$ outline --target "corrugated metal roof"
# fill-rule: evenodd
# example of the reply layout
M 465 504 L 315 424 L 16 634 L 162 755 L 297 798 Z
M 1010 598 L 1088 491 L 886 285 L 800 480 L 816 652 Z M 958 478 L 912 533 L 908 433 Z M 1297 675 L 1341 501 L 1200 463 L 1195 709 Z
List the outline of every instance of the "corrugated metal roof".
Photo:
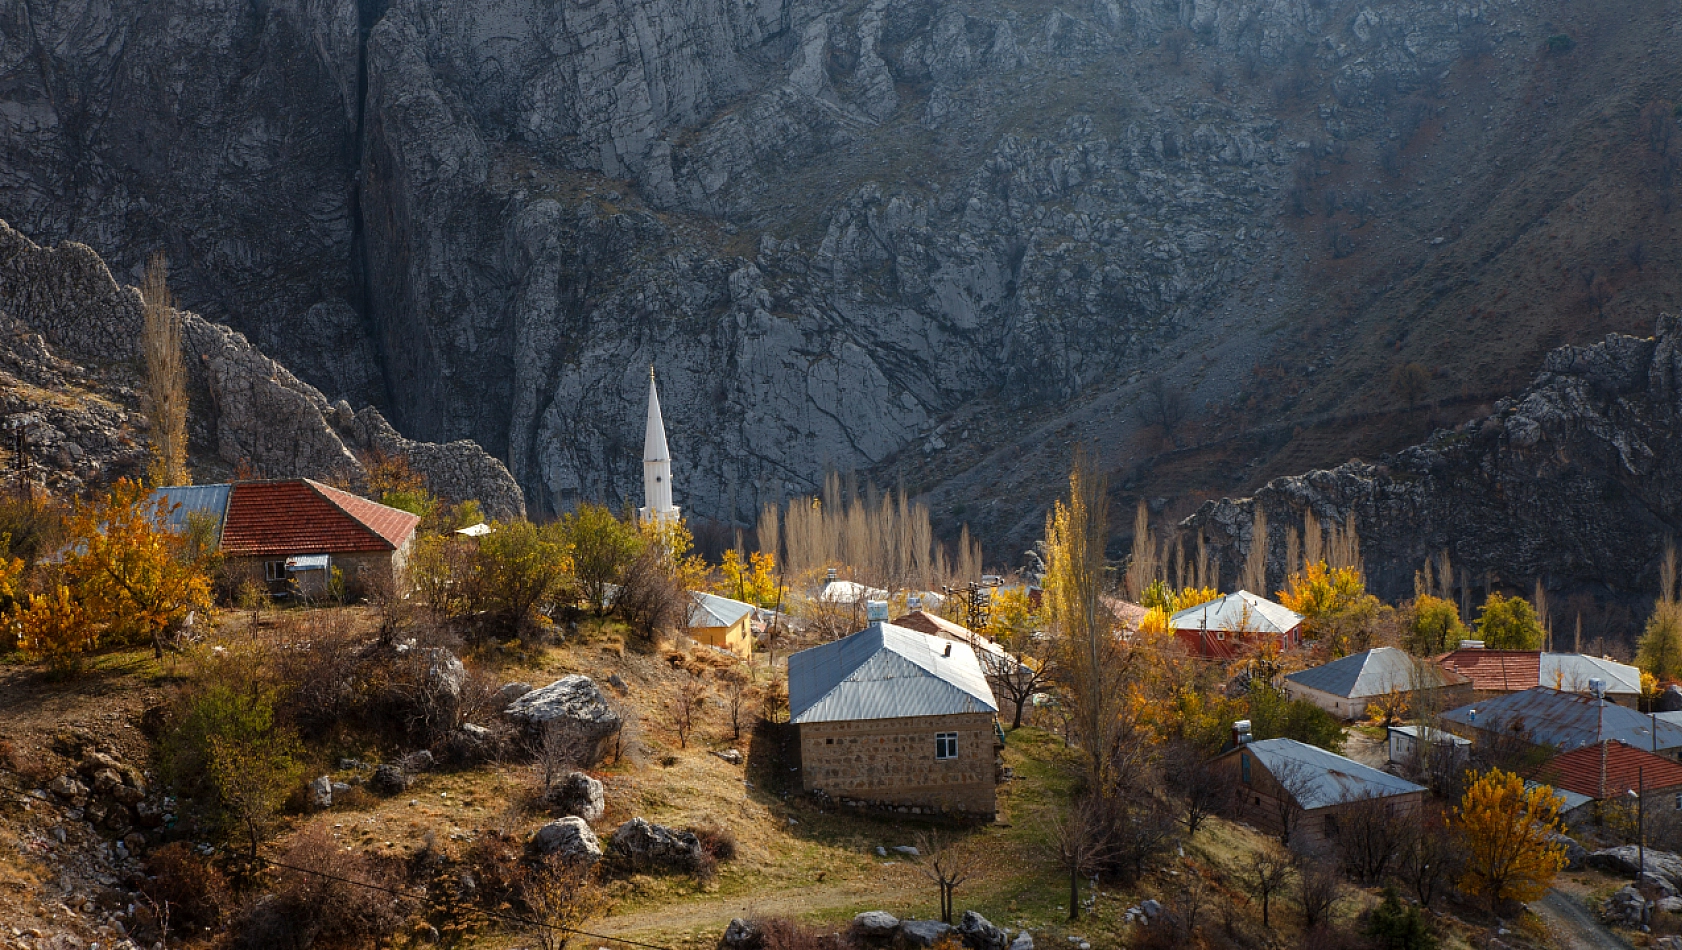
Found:
M 841 580 L 828 581 L 818 597 L 819 600 L 828 603 L 852 604 L 871 599 L 883 600 L 887 599 L 887 591 L 870 587 L 853 581 Z
M 1617 741 L 1609 741 L 1576 749 L 1555 757 L 1538 771 L 1534 777 L 1551 785 L 1557 790 L 1567 790 L 1601 800 L 1611 797 L 1620 797 L 1632 789 L 1661 790 L 1682 787 L 1682 764 Z
M 1422 735 L 1428 737 L 1428 741 L 1440 744 L 1446 743 L 1456 746 L 1464 746 L 1472 744 L 1470 740 L 1446 731 L 1432 728 L 1412 725 L 1387 727 L 1389 732 L 1402 734 L 1417 740 Z
M 704 592 L 693 592 L 691 606 L 686 625 L 692 628 L 701 627 L 730 627 L 754 611 L 754 606 L 743 602 Z
M 173 486 L 155 489 L 150 496 L 155 500 L 160 497 L 166 498 L 172 507 L 167 517 L 167 527 L 178 530 L 185 528 L 189 514 L 200 513 L 212 516 L 219 527 L 224 522 L 231 484 L 209 484 L 205 485 Z
M 1532 742 L 1567 750 L 1593 745 L 1605 739 L 1621 741 L 1640 749 L 1656 749 L 1661 752 L 1682 747 L 1682 726 L 1582 694 L 1560 691 L 1547 687 L 1533 688 L 1470 704 L 1443 714 L 1444 721 L 1487 731 L 1519 731 L 1528 734 Z
M 1281 605 L 1244 590 L 1240 590 L 1204 604 L 1178 611 L 1170 618 L 1169 627 L 1175 630 L 1201 630 L 1249 633 L 1285 634 L 1299 626 L 1303 620 L 1302 616 Z
M 791 722 L 804 723 L 996 712 L 998 708 L 978 660 L 968 645 L 907 629 L 881 621 L 843 639 L 791 655 L 787 664 Z
M 1563 653 L 1542 653 L 1539 659 L 1539 685 L 1572 692 L 1587 692 L 1590 679 L 1598 678 L 1602 680 L 1608 693 L 1634 695 L 1641 693 L 1640 672 L 1636 667 L 1601 657 Z
M 894 619 L 892 623 L 903 628 L 969 644 L 972 648 L 984 651 L 998 657 L 1009 657 L 1008 652 L 997 643 L 960 625 L 923 610 L 917 610 Z
M 1424 791 L 1423 787 L 1317 747 L 1291 739 L 1279 738 L 1250 743 L 1232 750 L 1228 755 L 1248 751 L 1276 779 L 1296 786 L 1295 776 L 1301 776 L 1300 788 L 1294 788 L 1299 806 L 1308 810 L 1365 798 L 1382 798 Z
M 1542 787 L 1547 787 L 1564 802 L 1560 814 L 1565 814 L 1594 801 L 1592 797 L 1565 789 L 1549 786 L 1545 783 L 1533 781 L 1525 781 L 1524 787 L 1527 791 Z
M 1379 696 L 1395 691 L 1406 692 L 1421 688 L 1430 689 L 1453 683 L 1465 683 L 1464 678 L 1427 661 L 1417 660 L 1402 650 L 1391 647 L 1381 647 L 1350 655 L 1321 666 L 1289 674 L 1286 679 L 1299 685 L 1337 696 L 1348 698 Z

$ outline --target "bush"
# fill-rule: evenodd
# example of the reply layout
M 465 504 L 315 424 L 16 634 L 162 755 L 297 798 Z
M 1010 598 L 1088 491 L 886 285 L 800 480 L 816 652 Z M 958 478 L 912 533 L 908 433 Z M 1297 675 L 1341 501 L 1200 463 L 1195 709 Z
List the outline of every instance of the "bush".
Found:
M 287 866 L 278 869 L 271 892 L 255 897 L 242 908 L 230 927 L 231 945 L 238 950 L 266 950 L 277 947 L 304 948 L 319 944 L 370 946 L 394 934 L 406 915 L 406 902 L 390 893 L 400 883 L 392 868 L 365 854 L 342 850 L 325 827 L 316 823 L 299 832 L 282 852 L 277 864 Z
M 734 860 L 738 853 L 738 845 L 736 835 L 732 829 L 710 822 L 688 829 L 695 834 L 704 851 L 719 862 L 728 862 Z
M 1557 34 L 1547 37 L 1546 46 L 1549 54 L 1562 55 L 1574 49 L 1575 45 L 1574 39 L 1566 34 Z
M 219 925 L 223 915 L 232 904 L 232 897 L 225 877 L 184 842 L 175 842 L 164 846 L 150 853 L 145 862 L 149 876 L 139 888 L 172 929 L 213 928 Z
M 1403 902 L 1394 888 L 1386 888 L 1382 902 L 1373 908 L 1363 932 L 1371 938 L 1377 950 L 1436 950 L 1437 942 L 1417 907 Z

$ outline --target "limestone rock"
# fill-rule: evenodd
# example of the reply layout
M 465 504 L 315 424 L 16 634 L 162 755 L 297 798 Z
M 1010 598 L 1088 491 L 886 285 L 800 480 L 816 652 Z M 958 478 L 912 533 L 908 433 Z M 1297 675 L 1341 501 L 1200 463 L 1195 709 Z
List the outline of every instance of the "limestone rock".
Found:
M 375 768 L 368 782 L 369 788 L 377 794 L 388 795 L 400 793 L 408 788 L 411 780 L 409 776 L 400 767 L 390 764 L 381 764 Z
M 308 784 L 308 799 L 311 807 L 319 809 L 326 809 L 331 807 L 333 803 L 333 783 L 330 776 L 320 776 Z
M 1577 870 L 1582 868 L 1589 854 L 1586 848 L 1572 837 L 1557 833 L 1550 836 L 1551 841 L 1564 847 L 1567 863 L 1566 870 Z
M 1022 931 L 1016 935 L 1009 946 L 1009 950 L 1034 950 L 1034 941 L 1032 935 L 1026 931 Z
M 1663 690 L 1655 700 L 1652 707 L 1654 712 L 1671 712 L 1682 711 L 1682 686 L 1672 684 Z
M 584 749 L 582 765 L 592 765 L 604 756 L 621 727 L 621 718 L 608 704 L 605 696 L 591 679 L 573 673 L 539 689 L 526 693 L 508 705 L 504 711 L 506 716 L 529 729 L 565 728 L 578 738 Z
M 550 787 L 544 795 L 545 800 L 554 808 L 564 814 L 578 817 L 588 822 L 598 822 L 605 812 L 604 787 L 600 781 L 580 772 L 571 772 Z
M 577 859 L 593 863 L 599 860 L 603 853 L 599 840 L 584 820 L 577 817 L 565 817 L 545 824 L 535 832 L 529 843 L 529 847 L 534 853 L 542 855 L 558 855 L 570 859 Z
M 676 871 L 692 871 L 700 865 L 704 853 L 694 833 L 673 830 L 638 817 L 625 822 L 614 832 L 610 843 L 614 852 L 626 860 L 632 867 Z
M 925 920 L 909 920 L 901 922 L 899 929 L 900 938 L 908 947 L 931 947 L 955 930 L 951 926 L 939 921 Z
M 857 914 L 853 921 L 853 930 L 862 936 L 873 938 L 881 938 L 893 935 L 901 923 L 899 919 L 884 911 L 868 911 Z
M 960 919 L 957 930 L 965 945 L 972 950 L 1008 950 L 1010 943 L 1009 933 L 994 925 L 979 913 L 972 911 L 965 911 Z
M 1626 886 L 1613 894 L 1602 903 L 1602 915 L 1608 922 L 1631 928 L 1639 927 L 1645 924 L 1649 918 L 1651 905 L 1633 886 Z
M 435 765 L 435 758 L 431 752 L 423 749 L 407 754 L 400 759 L 397 764 L 405 772 L 410 774 L 430 770 Z
M 752 922 L 739 918 L 732 918 L 721 939 L 721 946 L 733 950 L 758 950 L 764 943 L 764 933 Z

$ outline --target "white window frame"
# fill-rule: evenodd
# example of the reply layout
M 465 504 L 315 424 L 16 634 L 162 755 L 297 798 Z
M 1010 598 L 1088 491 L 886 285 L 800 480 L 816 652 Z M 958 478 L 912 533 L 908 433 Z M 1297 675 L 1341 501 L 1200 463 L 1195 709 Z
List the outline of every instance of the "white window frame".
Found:
M 936 747 L 935 757 L 937 761 L 948 761 L 957 759 L 959 755 L 958 748 L 958 732 L 946 732 L 944 733 L 937 733 L 935 737 Z
M 265 579 L 271 582 L 287 580 L 286 559 L 268 560 L 264 562 Z

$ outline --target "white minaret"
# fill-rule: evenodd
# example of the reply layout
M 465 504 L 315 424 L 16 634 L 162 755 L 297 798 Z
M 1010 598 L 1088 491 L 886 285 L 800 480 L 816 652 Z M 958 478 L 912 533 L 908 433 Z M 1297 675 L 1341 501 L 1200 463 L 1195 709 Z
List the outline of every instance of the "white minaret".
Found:
M 652 518 L 657 523 L 668 523 L 680 519 L 679 510 L 674 506 L 671 479 L 671 463 L 654 376 L 654 369 L 651 364 L 645 437 L 644 470 L 645 505 L 638 513 L 644 522 Z

